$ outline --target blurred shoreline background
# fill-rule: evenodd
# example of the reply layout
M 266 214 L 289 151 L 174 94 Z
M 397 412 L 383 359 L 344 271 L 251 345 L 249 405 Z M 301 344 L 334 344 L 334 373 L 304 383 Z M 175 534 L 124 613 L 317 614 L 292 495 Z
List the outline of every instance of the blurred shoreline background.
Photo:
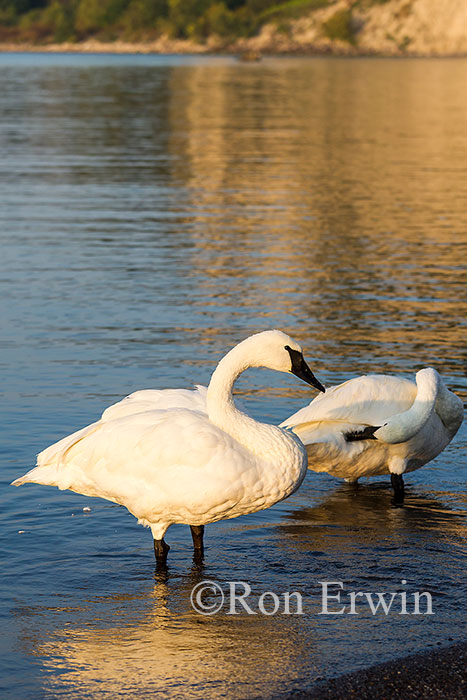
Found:
M 0 0 L 0 51 L 24 51 L 120 53 L 237 53 L 249 60 L 257 60 L 263 54 L 421 56 L 467 56 L 467 3 L 463 0 L 291 0 L 284 2 L 277 0 L 16 0 Z

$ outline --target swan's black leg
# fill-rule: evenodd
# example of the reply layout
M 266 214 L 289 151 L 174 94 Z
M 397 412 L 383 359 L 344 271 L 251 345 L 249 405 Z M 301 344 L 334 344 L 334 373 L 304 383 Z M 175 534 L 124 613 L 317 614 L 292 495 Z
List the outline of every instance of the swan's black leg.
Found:
M 404 498 L 405 491 L 404 487 L 404 483 L 402 475 L 400 474 L 391 473 L 391 482 L 394 492 L 394 497 L 397 502 L 402 502 Z
M 348 485 L 350 490 L 351 488 L 353 491 L 357 491 L 360 485 L 358 479 L 359 478 L 355 479 L 345 479 L 345 481 Z
M 167 555 L 170 549 L 169 545 L 162 539 L 158 540 L 154 539 L 154 550 L 155 556 L 157 563 L 165 565 L 167 560 Z
M 204 544 L 203 540 L 204 532 L 204 525 L 199 526 L 190 526 L 193 541 L 194 551 L 194 558 L 200 560 L 203 558 L 204 550 Z

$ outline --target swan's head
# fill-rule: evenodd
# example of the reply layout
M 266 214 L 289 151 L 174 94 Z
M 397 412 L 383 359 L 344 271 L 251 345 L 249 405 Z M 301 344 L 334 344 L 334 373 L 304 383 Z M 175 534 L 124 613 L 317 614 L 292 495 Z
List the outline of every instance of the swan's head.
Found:
M 426 382 L 430 381 L 435 383 L 439 381 L 440 376 L 437 370 L 431 367 L 427 367 L 420 370 L 416 373 L 416 380 L 417 382 L 421 381 Z
M 271 330 L 259 333 L 249 337 L 237 347 L 243 346 L 249 357 L 249 366 L 264 367 L 278 371 L 295 374 L 299 378 L 323 392 L 326 388 L 316 379 L 304 358 L 301 346 L 288 335 L 278 330 Z

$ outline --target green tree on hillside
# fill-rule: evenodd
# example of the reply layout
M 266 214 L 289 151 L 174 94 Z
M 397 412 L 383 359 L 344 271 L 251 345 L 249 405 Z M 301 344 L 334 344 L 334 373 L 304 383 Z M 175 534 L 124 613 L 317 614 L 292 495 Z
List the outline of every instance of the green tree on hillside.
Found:
M 280 3 L 269 0 L 0 0 L 0 40 L 7 38 L 11 40 L 36 42 L 78 40 L 93 36 L 102 39 L 129 38 L 133 40 L 144 39 L 164 33 L 174 37 L 203 39 L 213 34 L 223 37 L 250 36 L 266 21 L 284 16 L 296 15 L 327 4 L 333 0 L 292 0 Z

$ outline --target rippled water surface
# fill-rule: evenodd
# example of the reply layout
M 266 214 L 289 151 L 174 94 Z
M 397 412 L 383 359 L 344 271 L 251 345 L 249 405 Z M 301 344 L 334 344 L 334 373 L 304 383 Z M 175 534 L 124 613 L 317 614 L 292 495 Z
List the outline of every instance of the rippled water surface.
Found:
M 387 477 L 365 481 L 357 490 L 325 474 L 309 473 L 299 492 L 267 511 L 207 526 L 205 568 L 193 565 L 188 527 L 174 525 L 166 536 L 172 547 L 167 575 L 155 572 L 150 536 L 123 507 L 33 484 L 15 490 L 7 484 L 32 466 L 37 452 L 60 437 L 96 419 L 105 407 L 136 388 L 188 387 L 207 380 L 221 355 L 250 332 L 279 327 L 300 341 L 317 376 L 329 386 L 364 372 L 389 372 L 410 378 L 421 366 L 436 366 L 449 386 L 465 399 L 465 249 L 467 225 L 467 103 L 466 60 L 266 59 L 253 66 L 227 58 L 4 55 L 0 57 L 1 386 L 2 526 L 3 590 L 0 609 L 6 666 L 2 674 L 2 698 L 150 698 L 242 698 L 267 697 L 374 663 L 463 638 L 465 626 L 465 428 L 434 462 L 408 476 L 405 506 L 394 507 Z M 188 601 L 193 584 L 208 578 L 225 590 L 229 580 L 249 583 L 253 606 L 264 591 L 302 593 L 304 615 L 199 615 Z M 375 614 L 360 600 L 355 615 L 321 615 L 320 581 L 343 581 L 344 591 L 431 591 L 435 615 Z M 312 393 L 294 377 L 253 369 L 238 382 L 238 392 L 255 418 L 278 423 L 312 398 Z

